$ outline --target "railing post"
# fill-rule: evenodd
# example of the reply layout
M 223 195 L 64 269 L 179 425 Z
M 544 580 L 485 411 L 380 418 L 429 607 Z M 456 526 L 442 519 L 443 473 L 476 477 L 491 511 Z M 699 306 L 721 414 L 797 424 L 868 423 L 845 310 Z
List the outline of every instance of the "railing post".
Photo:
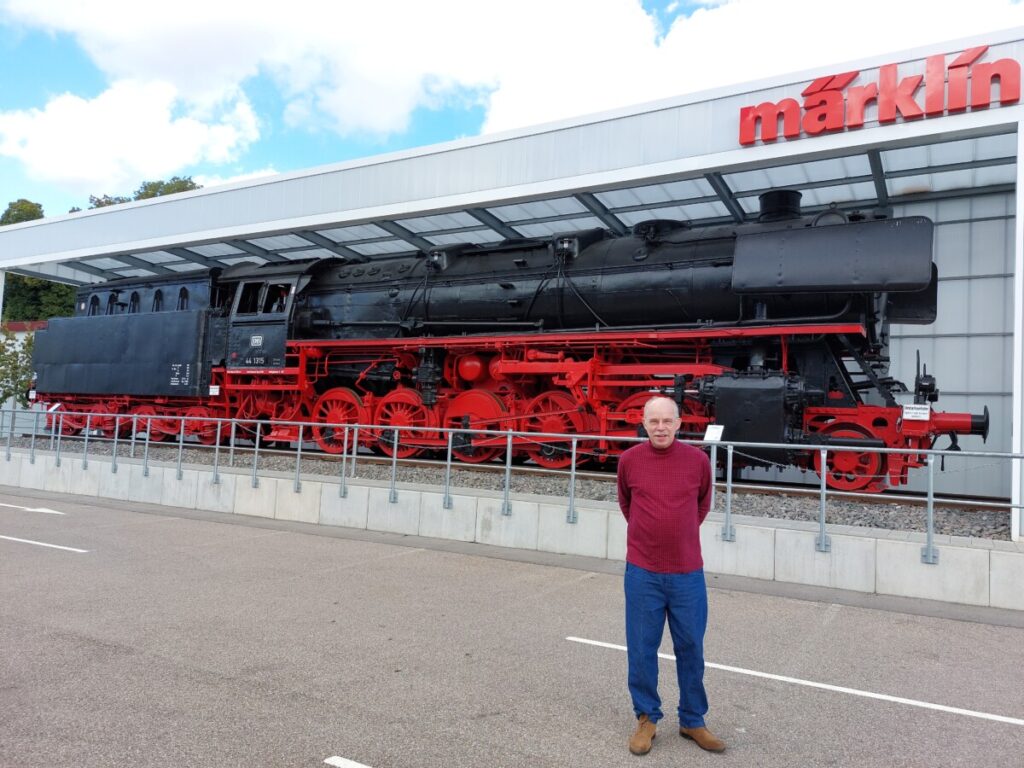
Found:
M 578 521 L 578 516 L 575 504 L 576 464 L 578 444 L 578 438 L 573 436 L 571 444 L 571 454 L 570 475 L 568 493 L 567 523 L 575 525 Z
M 219 418 L 216 422 L 215 445 L 214 455 L 212 484 L 220 484 L 219 465 L 219 450 L 221 442 L 222 426 L 222 422 Z
M 257 472 L 261 431 L 261 423 L 256 420 L 255 436 L 252 471 L 251 486 L 253 488 L 259 488 L 259 480 Z
M 88 467 L 88 457 L 89 435 L 91 427 L 91 413 L 86 415 L 86 419 L 85 426 L 83 431 L 84 439 L 83 451 L 82 468 L 85 469 Z
M 176 464 L 176 476 L 179 481 L 183 479 L 182 462 L 184 440 L 186 421 L 186 417 L 181 415 L 180 420 L 177 461 Z
M 12 444 L 15 420 L 16 420 L 14 412 L 12 408 L 6 448 L 6 460 L 11 462 L 12 454 Z
M 152 426 L 152 418 L 150 417 L 146 422 L 144 446 L 143 467 L 143 477 L 149 477 L 149 451 Z
M 54 449 L 56 435 L 53 427 L 55 423 L 55 419 L 53 417 L 55 414 L 51 412 L 50 415 L 50 438 L 49 443 L 48 450 L 53 451 Z
M 343 498 L 347 497 L 347 457 L 349 434 L 349 427 L 345 425 L 343 435 L 343 449 L 341 457 L 340 482 L 339 489 L 339 498 Z
M 712 443 L 710 447 L 711 486 L 710 491 L 710 495 L 709 510 L 713 513 L 715 508 L 716 492 L 717 466 L 717 443 Z
M 237 423 L 235 419 L 231 419 L 230 425 L 229 442 L 229 467 L 234 467 L 234 458 L 236 435 L 236 431 Z
M 443 509 L 453 509 L 453 501 L 451 496 L 450 489 L 452 466 L 453 444 L 453 432 L 449 431 L 447 434 L 447 444 L 443 501 Z
M 118 469 L 117 464 L 117 455 L 119 432 L 120 417 L 118 414 L 115 418 L 115 427 L 113 439 L 112 450 L 111 473 L 116 474 Z
M 509 517 L 512 513 L 510 498 L 511 467 L 512 459 L 512 431 L 510 427 L 507 433 L 506 448 L 506 462 L 504 480 L 502 514 Z
M 735 529 L 731 522 L 731 518 L 733 495 L 733 460 L 734 446 L 730 443 L 727 447 L 726 476 L 726 500 L 725 515 L 722 530 L 722 541 L 735 542 Z
M 926 564 L 937 564 L 939 560 L 939 551 L 934 545 L 934 454 L 927 455 L 928 477 L 926 532 L 926 543 L 921 552 L 921 561 Z
M 399 431 L 396 426 L 392 431 L 392 454 L 389 503 L 397 503 L 398 498 L 396 486 L 397 468 L 397 457 L 399 441 Z
M 35 464 L 35 449 L 36 435 L 38 428 L 39 412 L 35 411 L 33 415 L 33 426 L 30 441 L 30 464 Z
M 137 430 L 137 414 L 133 413 L 131 417 L 130 453 L 130 458 L 134 459 L 135 457 L 136 434 Z
M 359 430 L 359 425 L 357 424 L 354 428 L 352 445 L 350 478 L 355 478 L 356 474 L 356 466 L 358 450 Z
M 826 502 L 828 469 L 827 460 L 827 449 L 823 448 L 820 451 L 820 465 L 821 469 L 820 478 L 819 532 L 815 539 L 815 547 L 818 552 L 830 552 L 831 546 L 830 536 L 826 534 Z
M 293 488 L 295 493 L 301 493 L 301 488 L 300 471 L 302 451 L 302 446 L 304 426 L 300 424 L 299 427 L 296 460 L 296 464 L 294 484 Z
M 55 462 L 55 466 L 57 467 L 61 466 L 61 458 L 60 454 L 61 450 L 61 443 L 63 428 L 63 413 L 62 411 L 58 413 L 58 425 L 56 441 Z

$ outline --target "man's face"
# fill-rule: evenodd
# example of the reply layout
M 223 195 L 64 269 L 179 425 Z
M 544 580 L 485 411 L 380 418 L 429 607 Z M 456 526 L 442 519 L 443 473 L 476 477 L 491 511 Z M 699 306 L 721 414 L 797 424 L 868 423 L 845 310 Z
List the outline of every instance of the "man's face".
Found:
M 670 446 L 675 441 L 675 435 L 681 425 L 681 420 L 676 414 L 674 403 L 663 398 L 652 402 L 645 407 L 643 423 L 652 444 L 655 448 L 664 449 Z

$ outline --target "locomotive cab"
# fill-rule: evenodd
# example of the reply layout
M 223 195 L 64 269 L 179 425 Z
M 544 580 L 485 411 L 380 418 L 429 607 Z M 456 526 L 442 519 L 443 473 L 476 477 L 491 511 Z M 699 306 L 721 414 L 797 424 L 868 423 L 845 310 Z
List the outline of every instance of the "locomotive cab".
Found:
M 298 262 L 286 264 L 274 264 L 255 267 L 248 265 L 224 273 L 221 282 L 236 281 L 228 322 L 226 366 L 230 369 L 265 368 L 285 368 L 286 348 L 292 325 L 291 321 L 298 293 L 309 283 L 308 270 L 311 262 Z

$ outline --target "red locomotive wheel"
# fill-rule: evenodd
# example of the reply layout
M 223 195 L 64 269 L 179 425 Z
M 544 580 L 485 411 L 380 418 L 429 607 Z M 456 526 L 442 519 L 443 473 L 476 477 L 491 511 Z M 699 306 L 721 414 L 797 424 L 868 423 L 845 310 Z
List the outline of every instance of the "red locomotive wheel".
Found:
M 55 430 L 59 428 L 62 435 L 67 436 L 71 436 L 78 435 L 84 427 L 85 423 L 85 416 L 74 413 L 69 413 L 62 410 L 48 414 L 48 421 L 51 429 Z
M 501 430 L 504 425 L 502 421 L 508 414 L 503 402 L 491 392 L 483 389 L 473 389 L 461 393 L 452 400 L 445 414 L 445 426 L 454 429 L 464 428 L 464 419 L 468 419 L 468 428 L 478 430 Z M 474 446 L 466 444 L 471 440 L 478 441 L 484 436 L 460 435 L 456 433 L 453 443 L 453 455 L 465 463 L 483 463 L 494 459 L 503 452 L 503 446 Z
M 548 391 L 537 396 L 527 404 L 522 421 L 522 431 L 555 434 L 580 434 L 594 431 L 586 414 L 580 411 L 575 400 L 567 393 L 559 391 Z M 534 445 L 526 449 L 527 454 L 538 465 L 552 469 L 564 469 L 572 464 L 571 441 L 539 437 Z M 592 441 L 577 442 L 576 464 L 580 464 L 587 457 L 592 446 Z
M 185 435 L 195 437 L 202 445 L 213 445 L 217 438 L 217 422 L 212 421 L 213 415 L 209 408 L 202 406 L 194 406 L 186 409 Z M 222 427 L 222 442 L 228 432 L 228 428 Z
M 388 456 L 397 455 L 398 458 L 409 458 L 420 454 L 423 449 L 408 443 L 417 439 L 431 436 L 429 432 L 421 432 L 409 428 L 420 427 L 432 427 L 436 425 L 433 412 L 425 406 L 419 393 L 411 389 L 398 389 L 387 394 L 378 402 L 373 422 L 383 427 L 393 427 L 398 429 L 382 429 L 378 436 L 378 447 Z M 395 447 L 396 431 L 398 443 Z
M 880 491 L 886 486 L 886 458 L 884 454 L 853 449 L 831 450 L 827 452 L 826 483 L 829 488 L 841 491 Z M 875 437 L 869 430 L 859 425 L 851 423 L 836 422 L 821 430 L 821 434 L 840 440 L 844 438 L 862 439 Z M 820 451 L 814 451 L 814 468 L 820 477 L 822 472 Z
M 166 438 L 166 433 L 162 431 L 158 428 L 159 419 L 155 418 L 157 412 L 154 406 L 143 405 L 133 408 L 132 413 L 135 417 L 135 428 L 136 434 L 143 433 L 148 433 L 150 442 L 160 442 Z
M 345 428 L 338 425 L 355 424 L 368 424 L 370 420 L 368 410 L 357 393 L 348 388 L 339 387 L 328 390 L 321 395 L 313 407 L 312 418 L 316 425 L 313 429 L 314 438 L 323 451 L 333 454 L 341 454 L 345 448 Z M 354 436 L 353 431 L 349 430 L 348 441 L 352 440 Z

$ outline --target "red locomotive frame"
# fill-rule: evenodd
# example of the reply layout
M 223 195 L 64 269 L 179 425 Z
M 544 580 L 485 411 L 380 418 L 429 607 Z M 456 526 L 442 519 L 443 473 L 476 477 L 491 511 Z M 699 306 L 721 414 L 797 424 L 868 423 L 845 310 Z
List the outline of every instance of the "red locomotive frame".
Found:
M 351 432 L 345 425 L 375 425 L 359 431 L 359 444 L 389 454 L 395 449 L 393 428 L 400 428 L 397 455 L 405 457 L 446 450 L 448 437 L 436 428 L 526 432 L 512 437 L 512 451 L 548 468 L 566 468 L 572 463 L 569 439 L 533 438 L 529 433 L 595 435 L 577 441 L 577 461 L 609 462 L 630 444 L 622 439 L 636 436 L 644 405 L 654 391 L 669 389 L 679 380 L 694 382 L 730 371 L 713 360 L 712 344 L 719 340 L 760 338 L 780 345 L 783 373 L 789 372 L 788 345 L 797 338 L 819 335 L 865 336 L 865 327 L 855 323 L 816 324 L 651 331 L 556 332 L 539 335 L 492 335 L 345 340 L 288 341 L 284 369 L 215 367 L 211 372 L 210 395 L 199 398 L 96 397 L 47 395 L 47 401 L 60 403 L 64 415 L 48 414 L 50 427 L 60 423 L 65 434 L 81 432 L 87 419 L 72 412 L 92 413 L 91 426 L 109 435 L 130 433 L 132 423 L 154 441 L 178 435 L 185 415 L 185 435 L 211 445 L 218 436 L 217 419 L 267 420 L 271 425 L 263 440 L 293 442 L 299 439 L 299 427 L 285 422 L 312 422 L 312 436 L 325 452 L 340 453 Z M 971 415 L 927 411 L 927 418 L 904 419 L 902 408 L 859 404 L 855 406 L 803 408 L 801 425 L 807 444 L 838 442 L 854 446 L 828 450 L 827 483 L 835 489 L 877 491 L 906 483 L 909 468 L 925 464 L 919 451 L 931 448 L 939 434 L 971 431 Z M 506 450 L 508 434 L 457 436 L 452 451 L 463 462 L 492 461 Z M 682 432 L 699 437 L 715 417 L 690 390 L 682 398 Z M 430 349 L 444 353 L 435 386 L 427 393 L 416 369 Z M 791 464 L 820 473 L 820 451 L 793 446 Z M 331 370 L 341 364 L 363 372 L 346 386 L 336 386 Z M 369 387 L 367 377 L 379 370 L 390 370 L 391 388 Z M 878 454 L 867 447 L 902 449 L 907 453 Z

